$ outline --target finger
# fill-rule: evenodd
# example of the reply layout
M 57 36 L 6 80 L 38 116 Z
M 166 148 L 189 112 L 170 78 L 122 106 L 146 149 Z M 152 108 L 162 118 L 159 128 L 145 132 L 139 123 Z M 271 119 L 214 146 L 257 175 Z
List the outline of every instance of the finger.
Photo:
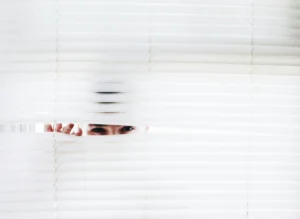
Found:
M 51 124 L 45 124 L 44 127 L 44 131 L 47 132 L 53 132 L 53 128 L 52 128 Z
M 61 132 L 65 134 L 70 134 L 71 131 L 74 126 L 74 124 L 69 124 L 64 127 L 63 128 Z
M 62 124 L 61 123 L 57 123 L 55 126 L 55 132 L 61 132 L 62 126 Z
M 83 133 L 81 128 L 77 127 L 76 127 L 72 133 L 72 135 L 78 136 L 82 136 Z

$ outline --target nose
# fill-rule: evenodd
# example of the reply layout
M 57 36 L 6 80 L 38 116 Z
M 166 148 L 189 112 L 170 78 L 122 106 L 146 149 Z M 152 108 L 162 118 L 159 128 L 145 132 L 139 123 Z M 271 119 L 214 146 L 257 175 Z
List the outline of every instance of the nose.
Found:
M 118 132 L 115 131 L 111 132 L 110 136 L 111 135 L 117 135 L 117 133 Z
M 115 125 L 111 125 L 110 127 L 109 125 L 108 134 L 109 135 L 118 135 L 119 133 L 118 128 L 119 127 Z

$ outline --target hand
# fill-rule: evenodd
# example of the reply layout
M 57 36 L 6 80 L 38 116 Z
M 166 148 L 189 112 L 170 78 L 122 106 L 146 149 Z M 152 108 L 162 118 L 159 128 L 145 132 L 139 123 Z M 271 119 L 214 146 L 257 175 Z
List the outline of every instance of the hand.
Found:
M 76 128 L 72 131 L 74 124 L 71 123 L 63 127 L 61 123 L 58 123 L 54 125 L 56 126 L 53 128 L 54 126 L 50 125 L 52 124 L 45 124 L 44 127 L 44 131 L 47 132 L 55 132 L 53 131 L 60 133 L 72 135 L 78 136 L 82 136 L 82 132 L 83 133 L 81 128 Z

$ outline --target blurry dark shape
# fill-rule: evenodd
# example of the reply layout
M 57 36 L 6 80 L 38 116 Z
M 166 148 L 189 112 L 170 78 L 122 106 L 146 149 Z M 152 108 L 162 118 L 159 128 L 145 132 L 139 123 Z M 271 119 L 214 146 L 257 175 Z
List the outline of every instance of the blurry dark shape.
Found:
M 121 94 L 125 92 L 97 92 L 95 93 L 102 94 Z

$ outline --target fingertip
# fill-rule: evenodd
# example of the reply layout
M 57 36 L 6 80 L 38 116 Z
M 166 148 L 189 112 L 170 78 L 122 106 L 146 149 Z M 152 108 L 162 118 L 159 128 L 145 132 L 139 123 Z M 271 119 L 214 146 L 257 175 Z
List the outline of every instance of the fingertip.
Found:
M 76 136 L 82 136 L 83 133 L 81 128 L 75 128 L 73 133 L 72 134 Z
M 66 134 L 70 134 L 72 129 L 74 126 L 75 125 L 71 123 L 67 125 L 62 129 L 62 132 Z
M 61 132 L 62 127 L 62 123 L 57 123 L 55 126 L 55 132 Z
M 47 132 L 53 132 L 53 129 L 51 124 L 45 124 L 44 127 L 44 131 Z

